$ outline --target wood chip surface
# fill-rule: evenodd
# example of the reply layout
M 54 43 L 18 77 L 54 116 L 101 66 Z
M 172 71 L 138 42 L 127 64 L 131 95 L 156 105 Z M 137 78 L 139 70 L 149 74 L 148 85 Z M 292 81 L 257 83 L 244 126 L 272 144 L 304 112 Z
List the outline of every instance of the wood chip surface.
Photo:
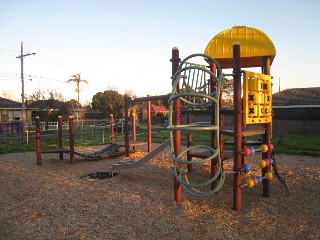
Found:
M 183 203 L 176 203 L 173 199 L 173 183 L 172 162 L 166 150 L 139 168 L 123 170 L 115 177 L 100 180 L 80 177 L 90 173 L 111 171 L 111 165 L 121 160 L 138 159 L 146 153 L 139 152 L 127 158 L 122 157 L 93 161 L 86 161 L 79 157 L 76 164 L 70 166 L 68 156 L 64 155 L 65 160 L 59 160 L 58 154 L 42 154 L 42 166 L 36 166 L 36 154 L 32 152 L 0 155 L 0 239 L 185 239 L 320 239 L 320 158 L 283 155 L 276 155 L 279 171 L 289 184 L 290 195 L 275 177 L 271 183 L 270 198 L 262 197 L 262 185 L 251 188 L 242 188 L 242 209 L 239 213 L 232 210 L 232 175 L 227 175 L 225 184 L 219 192 L 208 198 L 196 198 L 183 193 Z M 200 177 L 208 171 L 204 169 L 191 173 Z M 255 165 L 259 159 L 258 154 L 255 158 L 248 158 L 249 163 Z M 226 169 L 232 168 L 232 162 L 225 162 Z M 255 169 L 251 174 L 259 174 L 260 170 Z

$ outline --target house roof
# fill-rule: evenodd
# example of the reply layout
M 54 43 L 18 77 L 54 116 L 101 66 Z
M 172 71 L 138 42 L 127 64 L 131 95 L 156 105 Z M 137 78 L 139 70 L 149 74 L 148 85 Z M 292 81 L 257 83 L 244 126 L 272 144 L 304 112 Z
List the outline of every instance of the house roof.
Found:
M 15 101 L 0 97 L 0 108 L 2 109 L 6 109 L 11 108 L 9 109 L 15 108 L 19 108 L 23 107 L 21 105 L 21 103 Z
M 165 107 L 163 106 L 159 106 L 152 104 L 151 104 L 151 112 L 166 112 L 170 111 Z M 147 109 L 147 104 L 144 104 L 140 106 L 142 107 L 140 108 Z
M 34 108 L 43 109 L 47 108 L 49 106 L 54 109 L 59 109 L 61 105 L 62 102 L 54 99 L 55 100 L 43 100 L 33 101 L 27 102 L 27 106 L 30 108 Z
M 273 106 L 288 106 L 293 105 L 297 106 L 297 105 L 301 106 L 306 105 L 320 105 L 320 87 L 314 87 L 312 88 L 295 88 L 287 89 L 277 93 L 273 94 L 272 98 Z

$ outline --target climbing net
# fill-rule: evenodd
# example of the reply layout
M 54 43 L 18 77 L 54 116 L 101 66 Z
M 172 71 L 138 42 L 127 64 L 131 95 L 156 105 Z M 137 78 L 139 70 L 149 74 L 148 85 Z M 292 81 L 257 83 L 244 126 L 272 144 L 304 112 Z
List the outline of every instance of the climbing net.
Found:
M 169 124 L 168 128 L 170 132 L 170 155 L 174 165 L 174 176 L 180 183 L 186 192 L 194 196 L 209 196 L 220 189 L 224 182 L 225 178 L 225 173 L 222 167 L 222 162 L 220 157 L 219 134 L 219 106 L 220 90 L 223 79 L 223 75 L 220 67 L 217 61 L 209 56 L 204 54 L 193 54 L 181 61 L 178 70 L 172 78 L 172 89 L 171 96 L 169 100 Z M 174 132 L 179 130 L 187 132 L 192 131 L 204 131 L 215 132 L 215 147 L 204 145 L 188 146 L 176 156 L 174 150 Z M 210 109 L 213 113 L 215 117 L 211 123 L 191 123 L 176 125 L 173 124 L 174 106 L 174 101 L 180 99 L 182 109 L 197 111 L 197 110 Z M 188 165 L 206 164 L 214 159 L 216 160 L 217 170 L 209 179 L 203 182 L 197 182 L 191 181 L 189 176 Z M 187 152 L 195 149 L 201 149 L 211 153 L 205 158 L 200 158 L 189 162 L 185 157 Z M 205 65 L 195 64 L 189 63 L 188 60 L 195 57 L 200 57 L 216 65 L 217 75 L 207 69 Z M 210 188 L 213 182 L 216 183 L 214 188 Z M 211 84 L 213 82 L 216 84 Z M 207 189 L 209 185 L 209 190 Z

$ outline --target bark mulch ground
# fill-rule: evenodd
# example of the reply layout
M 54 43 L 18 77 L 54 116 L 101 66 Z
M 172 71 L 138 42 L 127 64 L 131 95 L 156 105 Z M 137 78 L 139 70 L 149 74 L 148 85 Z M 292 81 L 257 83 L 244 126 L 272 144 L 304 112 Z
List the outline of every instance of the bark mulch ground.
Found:
M 0 239 L 320 239 L 320 158 L 281 155 L 276 156 L 280 172 L 290 185 L 290 193 L 274 178 L 271 183 L 271 196 L 267 198 L 262 197 L 262 186 L 251 188 L 244 188 L 242 192 L 242 209 L 240 213 L 232 210 L 232 175 L 228 176 L 220 192 L 208 198 L 195 198 L 184 193 L 181 205 L 173 201 L 173 184 L 172 163 L 166 152 L 162 152 L 148 163 L 139 168 L 124 170 L 117 176 L 110 178 L 111 164 L 127 158 L 109 159 L 90 161 L 78 158 L 76 164 L 70 165 L 67 158 L 62 161 L 58 159 L 58 154 L 44 154 L 41 167 L 36 165 L 36 154 L 32 152 L 0 155 Z M 231 163 L 226 162 L 226 168 L 232 168 Z M 138 153 L 131 158 L 140 158 Z

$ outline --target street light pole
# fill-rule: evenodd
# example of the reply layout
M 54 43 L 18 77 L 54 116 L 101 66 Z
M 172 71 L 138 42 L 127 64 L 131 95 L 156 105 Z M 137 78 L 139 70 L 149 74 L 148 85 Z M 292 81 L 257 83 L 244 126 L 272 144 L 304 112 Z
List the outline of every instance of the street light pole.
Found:
M 16 58 L 20 58 L 21 62 L 21 77 L 22 91 L 21 95 L 22 105 L 22 112 L 21 116 L 22 124 L 22 143 L 24 143 L 25 126 L 26 118 L 25 104 L 24 91 L 24 67 L 23 63 L 24 57 L 32 55 L 34 55 L 37 53 L 31 53 L 23 54 L 23 42 L 21 42 L 21 55 L 16 57 Z

